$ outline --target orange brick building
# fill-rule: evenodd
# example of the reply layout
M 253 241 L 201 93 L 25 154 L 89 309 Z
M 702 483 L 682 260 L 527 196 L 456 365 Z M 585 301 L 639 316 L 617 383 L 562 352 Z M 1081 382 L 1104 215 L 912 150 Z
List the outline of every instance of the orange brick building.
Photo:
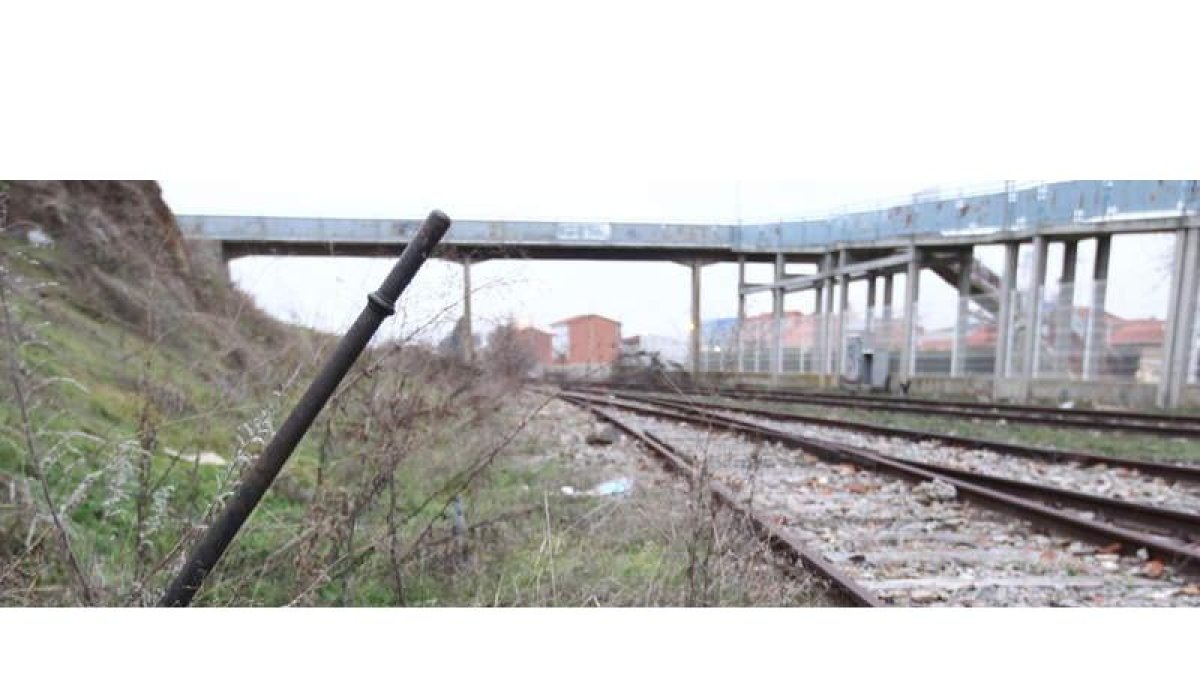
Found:
M 552 324 L 553 333 L 552 344 L 555 363 L 568 364 L 610 364 L 616 361 L 620 350 L 621 339 L 619 322 L 594 314 L 589 314 L 569 318 Z

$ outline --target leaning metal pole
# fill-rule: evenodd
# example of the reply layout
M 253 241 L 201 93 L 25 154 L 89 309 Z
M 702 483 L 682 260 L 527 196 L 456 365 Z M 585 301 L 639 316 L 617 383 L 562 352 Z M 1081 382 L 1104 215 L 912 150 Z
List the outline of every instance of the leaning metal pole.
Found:
M 394 304 L 450 226 L 451 220 L 439 210 L 431 212 L 378 290 L 368 296 L 368 303 L 348 332 L 341 339 L 334 352 L 233 494 L 222 512 L 191 551 L 182 569 L 172 581 L 159 602 L 159 606 L 174 607 L 187 606 L 278 474 L 319 413 L 385 318 L 394 313 Z

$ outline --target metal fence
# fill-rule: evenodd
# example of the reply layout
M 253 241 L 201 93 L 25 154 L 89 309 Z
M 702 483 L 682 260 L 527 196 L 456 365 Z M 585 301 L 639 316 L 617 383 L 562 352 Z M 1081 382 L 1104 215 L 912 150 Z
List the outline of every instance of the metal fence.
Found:
M 1012 290 L 1010 297 L 1011 324 L 1006 334 L 999 325 L 999 293 L 973 294 L 967 298 L 967 317 L 961 338 L 956 338 L 957 313 L 917 303 L 913 367 L 917 375 L 952 375 L 956 359 L 961 361 L 960 376 L 990 376 L 997 372 L 997 340 L 1007 339 L 1006 359 L 999 372 L 1005 377 L 1022 377 L 1029 359 L 1034 359 L 1033 377 L 1044 379 L 1093 380 L 1129 383 L 1156 383 L 1163 377 L 1164 321 L 1157 319 L 1124 319 L 1094 310 L 1091 304 L 1107 293 L 1104 282 L 1086 282 L 1084 292 L 1077 294 L 1074 288 L 1049 285 L 1037 293 L 1027 290 Z M 842 313 L 788 316 L 782 325 L 782 374 L 834 372 L 851 375 L 863 350 L 887 357 L 891 374 L 900 373 L 908 309 L 902 304 L 891 307 L 889 317 L 879 305 L 871 316 L 852 305 L 843 321 Z M 725 333 L 704 336 L 699 367 L 705 371 L 764 373 L 775 372 L 775 321 L 758 317 L 738 327 L 735 322 Z M 1200 311 L 1192 328 L 1188 361 L 1188 383 L 1200 383 Z M 1027 330 L 1031 301 L 1038 299 L 1035 342 L 1030 346 Z M 830 341 L 828 352 L 822 349 L 823 339 Z

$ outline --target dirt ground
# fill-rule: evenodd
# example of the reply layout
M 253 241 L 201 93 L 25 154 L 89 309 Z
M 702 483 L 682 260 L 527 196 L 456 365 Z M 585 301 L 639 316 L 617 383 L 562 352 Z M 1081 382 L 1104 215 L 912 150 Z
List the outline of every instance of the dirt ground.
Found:
M 706 490 L 690 484 L 690 479 L 669 473 L 641 447 L 577 407 L 533 393 L 524 393 L 512 402 L 515 411 L 540 410 L 530 418 L 508 454 L 500 460 L 491 481 L 468 498 L 467 518 L 472 524 L 526 508 L 531 512 L 472 535 L 467 563 L 456 568 L 428 604 L 534 606 L 800 606 L 828 604 L 821 582 L 801 572 L 790 575 L 745 525 L 711 503 Z

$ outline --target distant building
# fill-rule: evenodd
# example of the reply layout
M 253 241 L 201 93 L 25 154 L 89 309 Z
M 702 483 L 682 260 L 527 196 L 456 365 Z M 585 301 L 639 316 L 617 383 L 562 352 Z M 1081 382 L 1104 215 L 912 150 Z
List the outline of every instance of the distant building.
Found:
M 701 327 L 701 341 L 705 344 L 733 346 L 736 340 L 738 322 L 736 317 L 730 318 L 720 318 L 703 321 Z
M 782 332 L 782 346 L 786 349 L 808 350 L 813 348 L 819 340 L 822 323 L 822 316 L 792 310 L 783 312 L 781 324 Z M 774 316 L 770 311 L 746 317 L 740 336 L 744 352 L 751 352 L 757 349 L 768 350 L 772 348 L 774 337 Z M 702 322 L 702 344 L 709 346 L 720 346 L 724 351 L 736 348 L 738 335 L 736 318 L 722 318 Z M 886 326 L 882 320 L 877 320 L 875 328 L 876 339 L 882 341 L 900 341 L 903 325 L 897 321 Z M 847 326 L 847 331 L 861 331 L 863 317 L 851 314 Z M 836 319 L 831 326 L 835 330 L 837 323 Z
M 819 317 L 805 314 L 799 311 L 784 311 L 781 322 L 782 334 L 782 343 L 785 348 L 801 348 L 814 346 L 821 327 Z M 747 317 L 742 331 L 743 347 L 752 349 L 760 344 L 771 345 L 774 339 L 774 313 L 766 312 Z
M 761 372 L 769 369 L 772 362 L 775 339 L 774 314 L 769 312 L 747 316 L 739 333 L 736 318 L 721 318 L 702 322 L 700 368 L 707 370 L 736 370 L 739 338 L 744 369 L 753 372 Z M 821 325 L 820 317 L 792 310 L 784 312 L 781 318 L 781 345 L 783 349 L 784 368 L 789 371 L 810 370 L 815 367 L 816 347 Z
M 1056 307 L 1049 301 L 1041 309 L 1039 345 L 1039 372 L 1070 375 L 1082 372 L 1086 335 L 1090 327 L 1095 331 L 1093 348 L 1097 354 L 1097 377 L 1155 383 L 1162 377 L 1166 323 L 1156 318 L 1127 319 L 1106 312 L 1089 323 L 1090 308 L 1073 306 L 1070 318 L 1070 334 L 1059 340 Z M 721 318 L 703 322 L 701 329 L 701 368 L 709 370 L 735 370 L 740 336 L 743 369 L 749 372 L 765 372 L 773 366 L 775 337 L 773 313 L 766 312 L 746 317 L 739 333 L 736 318 Z M 784 311 L 781 324 L 781 342 L 785 372 L 815 372 L 819 367 L 822 316 L 794 311 Z M 965 336 L 965 373 L 993 374 L 998 328 L 993 318 L 969 316 Z M 918 373 L 949 373 L 954 345 L 954 327 L 929 329 L 919 324 L 914 329 Z M 872 324 L 870 343 L 873 349 L 899 353 L 905 340 L 903 318 L 884 321 L 876 314 Z M 1018 356 L 1025 342 L 1024 313 L 1018 307 L 1010 340 Z M 865 317 L 853 312 L 846 318 L 846 342 L 865 334 Z M 835 315 L 828 329 L 836 347 L 839 318 Z M 1196 367 L 1200 374 L 1200 358 Z
M 552 324 L 552 346 L 554 363 L 571 365 L 580 364 L 610 364 L 616 361 L 621 347 L 620 322 L 593 314 L 572 317 Z
M 1108 325 L 1108 341 L 1109 351 L 1107 365 L 1113 374 L 1120 377 L 1131 377 L 1140 382 L 1158 382 L 1163 372 L 1163 345 L 1165 340 L 1166 326 L 1165 321 L 1151 318 L 1143 319 L 1119 320 Z
M 1106 312 L 1096 319 L 1095 348 L 1099 355 L 1099 376 L 1155 383 L 1161 377 L 1165 322 L 1159 318 L 1127 319 Z M 1071 333 L 1066 339 L 1067 352 L 1056 356 L 1058 326 L 1053 305 L 1046 305 L 1042 310 L 1041 353 L 1041 368 L 1068 373 L 1082 372 L 1082 362 L 1088 324 L 1089 309 L 1085 307 L 1072 308 Z M 969 372 L 992 373 L 998 328 L 994 322 L 969 324 L 965 337 Z M 930 331 L 918 337 L 917 347 L 928 371 L 947 370 L 949 366 L 948 356 L 953 350 L 953 328 Z M 1018 324 L 1013 344 L 1019 350 L 1024 340 L 1024 328 Z M 917 370 L 923 370 L 920 362 Z
M 640 335 L 622 339 L 622 353 L 632 356 L 641 356 L 647 359 L 656 356 L 663 364 L 672 363 L 685 364 L 688 359 L 688 345 L 686 340 L 667 336 L 645 335 Z
M 515 335 L 520 344 L 533 356 L 539 365 L 550 365 L 554 360 L 552 341 L 553 337 L 551 333 L 532 327 L 515 329 Z

